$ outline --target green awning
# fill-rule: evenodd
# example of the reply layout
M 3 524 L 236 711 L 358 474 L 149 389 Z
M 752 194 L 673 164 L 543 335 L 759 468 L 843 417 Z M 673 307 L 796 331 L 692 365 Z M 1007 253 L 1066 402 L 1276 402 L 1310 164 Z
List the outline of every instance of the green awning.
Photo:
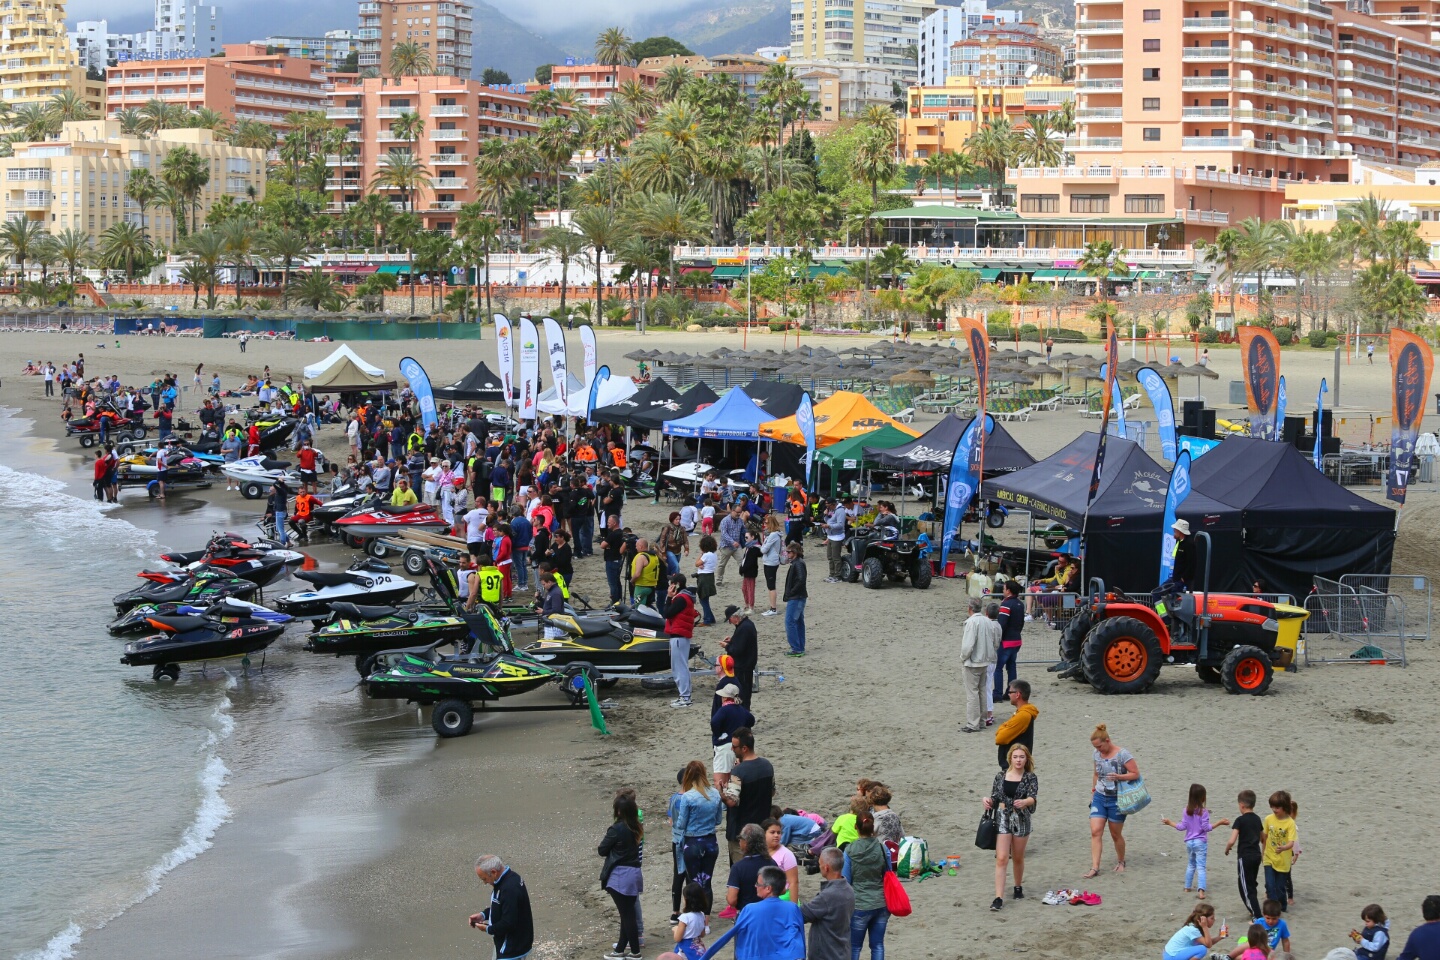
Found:
M 1032 276 L 1031 280 L 1059 280 L 1068 277 L 1072 271 L 1065 269 L 1038 269 Z
M 979 270 L 981 282 L 992 282 L 1000 278 L 1001 269 L 989 268 Z
M 711 274 L 712 279 L 733 279 L 744 275 L 746 271 L 745 267 L 735 266 L 717 266 Z
M 377 273 L 382 274 L 389 274 L 393 275 L 408 274 L 409 268 L 407 264 L 387 264 L 379 266 Z
M 1168 279 L 1169 275 L 1161 271 L 1146 270 L 1138 273 L 1138 279 L 1147 280 L 1161 280 Z
M 843 267 L 826 264 L 815 264 L 808 267 L 808 275 L 812 279 L 824 276 L 834 276 L 842 274 L 846 272 Z
M 913 442 L 916 438 L 888 424 L 875 430 L 854 436 L 818 450 L 816 454 L 816 463 L 830 468 L 830 493 L 834 493 L 838 488 L 838 472 L 864 469 L 867 464 L 874 465 L 875 459 L 864 452 L 866 447 L 889 449 Z

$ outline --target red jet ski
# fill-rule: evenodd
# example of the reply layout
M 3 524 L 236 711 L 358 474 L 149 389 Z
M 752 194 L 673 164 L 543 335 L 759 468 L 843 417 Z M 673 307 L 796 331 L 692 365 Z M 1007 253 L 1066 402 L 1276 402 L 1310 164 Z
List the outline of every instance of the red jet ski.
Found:
M 415 504 L 406 506 L 370 505 L 335 522 L 341 533 L 354 537 L 367 538 L 389 535 L 409 529 L 420 529 L 438 531 L 447 529 L 451 526 L 439 513 L 435 506 L 427 504 Z

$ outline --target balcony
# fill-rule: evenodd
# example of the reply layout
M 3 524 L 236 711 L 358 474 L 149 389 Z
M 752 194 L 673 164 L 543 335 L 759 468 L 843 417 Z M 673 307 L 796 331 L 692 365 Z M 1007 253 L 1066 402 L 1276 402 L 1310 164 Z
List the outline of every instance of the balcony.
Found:
M 1187 76 L 1182 78 L 1182 90 L 1229 90 L 1236 81 L 1230 77 L 1193 77 Z
M 377 133 L 375 138 L 377 142 L 384 143 L 410 143 L 409 139 L 400 135 L 389 129 L 385 129 Z
M 462 141 L 466 140 L 468 135 L 466 131 L 462 130 L 434 130 L 429 132 L 429 139 L 433 141 Z
M 1393 62 L 1395 56 L 1393 51 L 1386 47 L 1359 41 L 1352 40 L 1348 41 L 1342 40 L 1339 44 L 1339 49 L 1343 52 L 1356 53 L 1388 64 Z
M 1123 33 L 1124 27 L 1124 21 L 1116 18 L 1106 20 L 1080 20 L 1076 22 L 1075 30 L 1077 34 L 1116 34 Z
M 1230 60 L 1232 56 L 1232 48 L 1228 47 L 1185 47 L 1182 52 L 1182 61 L 1188 61 Z
M 1389 87 L 1395 82 L 1392 76 L 1375 71 L 1357 67 L 1347 62 L 1342 62 L 1337 71 L 1337 76 L 1343 80 L 1350 80 L 1367 83 L 1382 87 Z
M 1181 209 L 1175 211 L 1175 217 L 1189 223 L 1208 225 L 1228 225 L 1230 221 L 1230 213 L 1225 211 L 1208 211 Z
M 1229 106 L 1199 107 L 1188 106 L 1182 108 L 1182 119 L 1187 120 L 1202 119 L 1225 118 L 1230 117 L 1233 111 Z
M 1120 47 L 1111 49 L 1089 49 L 1076 52 L 1076 62 L 1082 64 L 1105 63 L 1122 63 L 1124 58 L 1123 51 Z
M 1368 97 L 1358 96 L 1351 92 L 1342 91 L 1338 100 L 1339 105 L 1359 108 L 1389 115 L 1394 111 L 1395 105 L 1390 102 Z
M 382 11 L 379 3 L 371 2 L 361 2 L 358 6 L 358 11 L 360 15 L 371 14 L 378 14 Z
M 6 208 L 10 210 L 49 210 L 54 196 L 52 192 L 27 190 L 21 197 L 7 197 Z
M 1105 78 L 1101 79 L 1080 79 L 1075 82 L 1075 89 L 1076 93 L 1089 94 L 1120 93 L 1123 89 L 1123 81 L 1119 78 Z
M 448 153 L 440 154 L 439 153 L 429 155 L 429 163 L 437 165 L 449 165 L 458 164 L 463 165 L 468 164 L 470 159 L 467 154 L 453 153 Z
M 468 108 L 464 105 L 439 105 L 431 107 L 429 113 L 429 117 L 468 117 Z
M 1123 119 L 1123 110 L 1119 108 L 1110 108 L 1080 108 L 1075 111 L 1075 118 L 1077 122 L 1115 121 L 1117 122 Z
M 460 210 L 463 204 L 459 201 L 431 201 L 426 206 L 427 211 L 436 212 L 456 212 Z
M 1123 138 L 1117 137 L 1073 137 L 1065 139 L 1064 144 L 1065 149 L 1072 152 L 1095 150 L 1117 150 L 1121 148 Z
M 1114 182 L 1117 169 L 1109 165 L 1096 164 L 1088 166 L 1036 167 L 1008 168 L 1006 174 L 1006 180 L 1040 178 L 1074 180 L 1100 180 Z
M 437 189 L 464 189 L 467 185 L 465 179 L 457 177 L 442 177 L 435 177 L 432 181 L 433 186 Z
M 390 120 L 397 119 L 407 114 L 416 113 L 414 107 L 395 107 L 391 106 L 378 108 L 375 113 L 376 118 L 382 120 Z
M 1440 61 L 1403 52 L 1399 56 L 1399 60 L 1404 64 L 1434 74 L 1440 74 Z
M 1182 23 L 1182 32 L 1230 31 L 1232 22 L 1229 17 L 1202 17 L 1200 18 L 1183 18 Z
M 1198 137 L 1182 137 L 1182 150 L 1235 150 L 1244 149 L 1247 144 L 1252 142 L 1249 138 L 1237 137 L 1220 137 L 1202 136 Z
M 328 179 L 325 183 L 325 191 L 356 191 L 362 188 L 362 181 L 355 179 Z
M 334 120 L 338 119 L 342 120 L 347 119 L 360 119 L 361 115 L 361 110 L 357 107 L 330 107 L 326 109 L 326 118 Z

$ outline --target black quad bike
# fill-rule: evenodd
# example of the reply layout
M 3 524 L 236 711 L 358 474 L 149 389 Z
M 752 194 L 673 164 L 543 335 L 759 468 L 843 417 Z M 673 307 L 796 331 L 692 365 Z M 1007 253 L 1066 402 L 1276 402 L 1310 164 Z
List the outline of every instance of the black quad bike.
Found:
M 931 585 L 932 573 L 929 561 L 920 556 L 926 546 L 918 541 L 901 539 L 889 531 L 879 531 L 870 527 L 859 527 L 846 545 L 848 582 L 860 582 L 868 589 L 881 589 L 886 579 L 901 583 L 908 578 L 915 589 L 926 589 Z

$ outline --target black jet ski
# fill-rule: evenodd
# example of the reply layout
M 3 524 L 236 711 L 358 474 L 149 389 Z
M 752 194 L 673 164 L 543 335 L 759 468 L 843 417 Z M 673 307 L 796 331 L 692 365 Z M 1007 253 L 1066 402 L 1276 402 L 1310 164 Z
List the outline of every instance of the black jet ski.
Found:
M 563 638 L 535 641 L 522 649 L 525 654 L 547 665 L 558 667 L 579 663 L 592 664 L 604 678 L 643 675 L 670 671 L 669 635 L 664 632 L 664 619 L 652 608 L 621 605 L 615 618 L 577 616 L 554 614 L 542 618 L 541 625 L 562 629 L 566 634 Z M 692 642 L 691 658 L 701 653 Z
M 258 586 L 265 586 L 287 573 L 292 562 L 290 558 L 277 552 L 250 555 L 248 551 L 228 551 L 223 550 L 215 553 L 210 559 L 194 562 L 183 568 L 178 567 L 171 571 L 148 571 L 141 575 L 158 582 L 159 578 L 167 576 L 175 580 L 196 569 L 212 569 L 252 581 Z M 296 554 L 297 559 L 303 560 L 303 556 Z
M 464 736 L 473 726 L 473 702 L 487 703 L 528 692 L 555 682 L 575 706 L 585 702 L 582 674 L 594 675 L 578 664 L 565 671 L 557 671 L 513 649 L 503 625 L 483 606 L 476 614 L 466 614 L 475 642 L 457 655 L 445 655 L 436 648 L 440 645 L 382 652 L 374 656 L 371 671 L 364 682 L 368 696 L 381 699 L 400 699 L 425 705 L 433 704 L 432 726 L 440 737 Z
M 296 571 L 294 577 L 311 585 L 311 589 L 287 595 L 275 601 L 275 607 L 282 612 L 301 618 L 329 617 L 331 603 L 344 602 L 375 606 L 392 605 L 406 600 L 419 587 L 416 583 L 390 573 L 390 567 L 377 559 L 361 558 L 344 571 L 332 572 Z
M 144 584 L 115 597 L 113 603 L 119 613 L 145 603 L 181 603 L 197 606 L 206 606 L 227 597 L 246 599 L 259 590 L 259 585 L 252 581 L 210 568 L 203 568 L 174 579 L 159 581 L 150 579 Z
M 322 503 L 312 508 L 311 515 L 311 526 L 322 524 L 329 525 L 359 507 L 375 502 L 377 498 L 373 492 L 361 492 L 352 482 L 336 487 Z
M 335 619 L 309 634 L 303 649 L 319 654 L 356 657 L 356 665 L 362 676 L 368 674 L 368 663 L 374 654 L 399 647 L 455 644 L 470 637 L 471 627 L 464 617 L 451 614 L 443 608 L 372 606 L 338 602 L 331 605 Z
M 205 606 L 175 603 L 141 604 L 133 607 L 109 625 L 109 632 L 115 636 L 148 632 L 153 629 L 147 618 L 154 616 L 237 616 L 236 611 L 245 611 L 245 615 L 255 619 L 283 624 L 290 622 L 294 618 L 251 602 L 232 597 L 228 597 Z
M 220 605 L 221 616 L 157 615 L 148 618 L 150 625 L 161 632 L 147 638 L 127 643 L 121 663 L 133 666 L 154 666 L 154 680 L 178 680 L 180 663 L 243 657 L 265 649 L 283 633 L 286 625 L 267 620 L 250 617 L 246 608 L 226 608 Z
M 185 552 L 167 552 L 160 555 L 159 559 L 167 563 L 186 568 L 195 563 L 204 563 L 214 566 L 228 566 L 231 562 L 268 556 L 279 556 L 288 564 L 300 564 L 306 559 L 302 553 L 282 548 L 272 542 L 264 540 L 251 541 L 239 534 L 226 532 L 213 535 L 204 549 Z

